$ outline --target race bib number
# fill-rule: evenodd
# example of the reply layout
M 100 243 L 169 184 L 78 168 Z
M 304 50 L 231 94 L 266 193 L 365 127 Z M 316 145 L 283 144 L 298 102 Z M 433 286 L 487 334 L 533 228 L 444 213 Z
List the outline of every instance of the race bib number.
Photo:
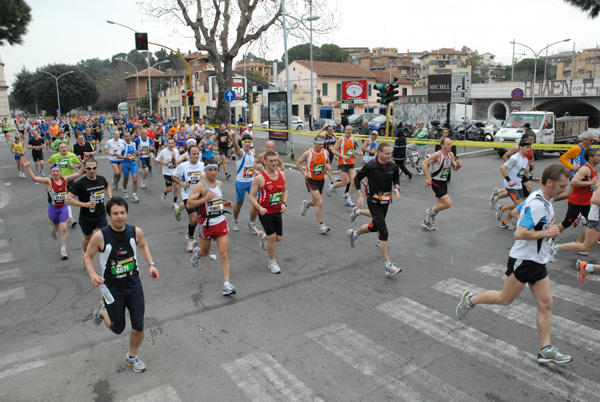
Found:
M 447 169 L 443 169 L 443 171 L 441 173 L 441 178 L 447 178 L 449 176 L 450 172 L 450 168 L 445 168 Z
M 244 178 L 249 178 L 253 177 L 254 172 L 254 168 L 244 168 L 243 175 Z
M 517 176 L 518 178 L 522 178 L 524 176 L 526 169 L 524 168 L 522 168 L 518 171 Z
M 134 154 L 130 154 L 127 156 L 127 160 L 131 161 L 135 160 L 135 156 Z
M 346 152 L 346 156 L 351 157 L 352 157 L 356 154 L 355 153 L 354 149 L 347 149 Z
M 179 149 L 180 154 L 182 154 L 186 152 L 186 148 L 185 146 L 181 146 L 177 149 Z
M 69 159 L 59 159 L 58 164 L 61 169 L 64 168 L 68 168 L 70 166 L 70 162 Z
M 386 192 L 384 193 L 379 193 L 378 195 L 379 203 L 382 204 L 388 204 L 392 202 L 392 193 L 390 192 Z
M 113 266 L 111 266 L 111 273 L 116 276 L 117 275 L 121 275 L 135 270 L 136 266 L 135 260 L 134 258 L 130 258 L 125 260 L 119 261 Z
M 199 172 L 188 172 L 188 180 L 190 184 L 194 184 L 198 183 L 201 179 L 201 173 Z
M 144 155 L 148 155 L 149 153 L 149 149 L 147 148 L 142 148 L 141 150 L 141 154 Z
M 169 165 L 167 167 L 170 169 L 175 169 L 176 167 L 173 163 L 169 163 Z
M 276 206 L 281 204 L 282 200 L 283 193 L 281 192 L 275 192 L 277 193 L 273 193 L 269 194 L 269 206 Z
M 224 208 L 222 199 L 217 199 L 209 201 L 206 204 L 208 215 L 213 216 L 218 216 L 222 214 Z
M 66 200 L 67 192 L 60 192 L 54 194 L 54 201 L 57 202 L 63 202 Z
M 228 142 L 228 138 L 227 136 L 223 136 L 219 138 L 220 142 L 222 143 L 226 143 Z
M 93 197 L 91 200 L 96 202 L 97 203 L 103 203 L 104 201 L 105 195 L 104 190 L 100 190 L 102 191 L 97 191 L 92 194 L 92 198 Z
M 312 173 L 315 175 L 319 175 L 324 173 L 324 164 L 316 164 L 318 165 L 313 165 Z

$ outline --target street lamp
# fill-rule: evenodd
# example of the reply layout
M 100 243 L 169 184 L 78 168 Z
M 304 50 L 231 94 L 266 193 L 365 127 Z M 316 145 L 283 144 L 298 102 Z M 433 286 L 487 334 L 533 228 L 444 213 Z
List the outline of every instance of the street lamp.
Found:
M 137 96 L 136 107 L 137 105 L 137 101 L 138 103 L 140 98 L 139 87 L 139 79 L 138 70 L 136 66 L 132 63 L 122 58 L 118 58 L 118 56 L 115 60 L 127 63 L 131 65 L 135 69 L 136 73 L 136 82 L 137 92 Z
M 304 21 L 313 21 L 318 20 L 321 16 L 310 16 L 299 20 L 292 24 L 289 29 L 286 28 L 285 5 L 285 0 L 281 0 L 284 42 L 285 62 L 286 79 L 286 83 L 287 91 L 286 89 L 287 111 L 287 125 L 288 129 L 291 128 L 291 116 L 292 112 L 290 79 L 289 78 L 289 64 L 287 42 L 287 38 L 289 31 L 294 28 L 300 23 Z M 293 135 L 290 131 L 289 135 L 290 149 L 290 156 L 292 160 L 295 159 L 294 154 L 294 144 Z
M 58 77 L 48 72 L 41 70 L 39 71 L 46 74 L 47 74 L 51 76 L 55 79 L 56 83 L 57 95 L 57 101 L 58 105 L 57 118 L 61 113 L 60 98 L 58 81 L 62 76 L 73 73 L 75 72 L 73 71 L 66 72 L 58 76 Z
M 150 111 L 151 115 L 153 113 L 152 104 L 152 94 L 151 81 L 150 77 L 151 75 L 149 72 L 148 87 L 148 93 L 149 99 Z M 154 64 L 150 69 L 150 70 L 154 69 L 155 66 L 163 64 L 170 63 L 170 60 L 164 60 Z
M 552 46 L 556 44 L 570 41 L 572 39 L 563 39 L 565 40 L 558 41 L 548 45 L 540 50 L 537 54 L 532 48 L 522 43 L 517 42 L 513 40 L 513 41 L 509 42 L 514 45 L 520 45 L 525 47 L 531 51 L 534 55 L 534 75 L 532 89 L 532 110 L 535 106 L 535 88 L 537 69 L 537 60 L 539 56 L 543 51 Z M 545 76 L 544 79 L 545 81 Z

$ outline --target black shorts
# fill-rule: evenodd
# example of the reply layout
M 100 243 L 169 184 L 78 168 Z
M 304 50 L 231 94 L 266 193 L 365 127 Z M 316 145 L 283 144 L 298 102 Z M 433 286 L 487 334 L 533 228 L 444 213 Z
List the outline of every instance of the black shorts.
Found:
M 339 171 L 348 173 L 350 170 L 351 169 L 355 169 L 355 165 L 354 164 L 350 164 L 342 165 L 338 164 L 338 169 Z
M 524 199 L 524 194 L 522 189 L 512 189 L 506 188 L 507 192 L 510 198 L 513 202 Z
M 279 211 L 278 213 L 268 213 L 264 215 L 258 215 L 260 221 L 263 227 L 264 231 L 267 236 L 274 234 L 274 233 L 282 237 L 282 215 Z
M 540 264 L 534 261 L 528 260 L 519 260 L 509 257 L 505 274 L 507 276 L 514 274 L 517 280 L 522 283 L 528 283 L 533 286 L 536 282 L 545 278 L 548 276 L 547 270 L 545 264 Z
M 228 153 L 229 149 L 226 145 L 225 147 L 219 146 L 219 155 L 228 156 Z
M 125 327 L 125 309 L 129 310 L 130 318 L 132 329 L 142 332 L 144 328 L 145 300 L 142 286 L 137 286 L 129 293 L 119 296 L 114 296 L 114 302 L 110 304 L 106 304 L 106 310 L 110 319 L 111 323 L 110 329 L 115 333 L 118 334 L 122 333 Z
M 37 161 L 42 161 L 44 160 L 43 151 L 39 150 L 33 150 L 32 153 L 32 159 L 34 162 Z
M 105 214 L 100 215 L 102 216 L 96 217 L 84 217 L 80 215 L 79 220 L 79 224 L 82 232 L 84 236 L 92 235 L 95 229 L 100 229 L 108 225 L 107 219 Z
M 565 217 L 561 224 L 562 224 L 563 228 L 568 228 L 573 224 L 580 214 L 587 219 L 591 206 L 589 205 L 579 205 L 568 202 L 568 209 Z
M 447 182 L 445 181 L 440 181 L 433 179 L 432 178 L 432 183 L 431 187 L 435 194 L 436 198 L 442 198 L 442 197 L 447 195 Z
M 187 206 L 187 199 L 184 199 L 183 202 L 185 207 L 188 214 L 188 215 L 192 213 L 198 213 L 198 208 L 196 207 L 197 208 L 188 209 Z
M 171 187 L 173 184 L 172 176 L 168 175 L 162 175 L 164 176 L 165 184 L 166 187 Z
M 310 192 L 313 190 L 318 190 L 321 195 L 324 187 L 325 180 L 315 180 L 310 178 L 306 178 L 305 182 L 308 192 Z

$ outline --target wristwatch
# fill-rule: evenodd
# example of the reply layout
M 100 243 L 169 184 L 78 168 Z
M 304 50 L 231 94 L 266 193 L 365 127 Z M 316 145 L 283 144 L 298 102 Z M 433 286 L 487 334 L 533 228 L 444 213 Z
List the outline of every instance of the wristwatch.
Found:
M 151 262 L 150 264 L 149 262 L 149 266 L 155 266 L 156 268 L 156 266 L 155 262 Z
M 282 204 L 283 204 L 287 207 L 288 206 L 287 202 L 282 202 Z

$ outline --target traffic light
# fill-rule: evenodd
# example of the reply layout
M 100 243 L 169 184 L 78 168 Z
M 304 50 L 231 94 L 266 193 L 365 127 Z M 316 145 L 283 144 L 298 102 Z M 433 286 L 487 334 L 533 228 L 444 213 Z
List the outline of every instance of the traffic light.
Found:
M 396 95 L 400 92 L 396 89 L 399 85 L 398 84 L 394 82 L 395 83 L 389 84 L 387 85 L 386 90 L 385 105 L 390 104 L 399 99 Z
M 259 96 L 260 92 L 252 92 L 252 97 L 251 102 L 254 103 L 252 104 L 257 103 L 258 99 L 258 94 Z
M 136 50 L 148 50 L 148 38 L 147 33 L 140 33 L 136 32 L 135 35 L 135 42 Z
M 382 104 L 386 104 L 386 100 L 387 86 L 390 84 L 388 83 L 384 84 L 374 84 L 373 87 L 375 90 L 379 91 L 377 95 L 378 97 L 377 102 Z
M 187 92 L 188 102 L 188 106 L 193 106 L 194 104 L 194 95 L 193 91 L 189 91 Z
M 252 92 L 246 91 L 244 95 L 244 99 L 247 104 L 251 103 L 250 102 L 250 99 L 251 93 Z

